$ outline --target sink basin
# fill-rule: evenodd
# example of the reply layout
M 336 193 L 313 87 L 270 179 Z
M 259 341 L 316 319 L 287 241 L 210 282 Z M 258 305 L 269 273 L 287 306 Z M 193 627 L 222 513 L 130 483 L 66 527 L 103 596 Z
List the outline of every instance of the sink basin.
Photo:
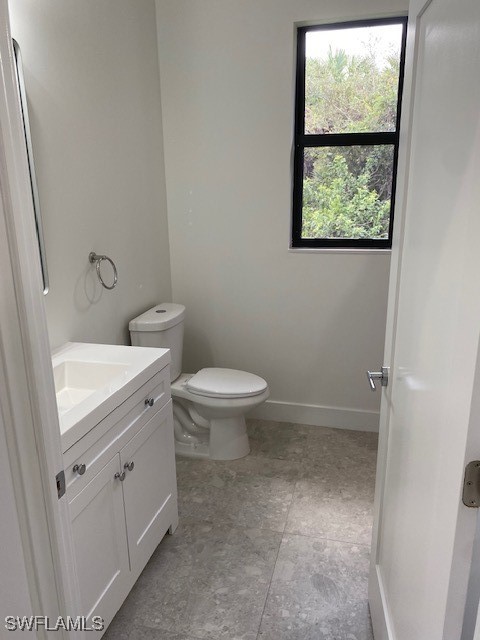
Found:
M 83 401 L 96 391 L 114 382 L 118 376 L 127 376 L 129 365 L 125 363 L 90 362 L 70 360 L 66 360 L 54 366 L 54 381 L 59 415 L 62 415 Z
M 159 371 L 170 363 L 170 353 L 169 349 L 80 343 L 68 343 L 51 354 L 63 452 L 68 449 Z

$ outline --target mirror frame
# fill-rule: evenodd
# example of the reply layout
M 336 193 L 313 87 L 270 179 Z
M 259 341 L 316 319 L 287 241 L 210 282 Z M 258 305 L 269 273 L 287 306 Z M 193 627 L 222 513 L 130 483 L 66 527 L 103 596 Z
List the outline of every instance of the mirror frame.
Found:
M 43 282 L 43 292 L 45 296 L 49 290 L 49 281 L 46 257 L 42 219 L 38 192 L 31 135 L 26 92 L 23 71 L 22 58 L 20 48 L 16 40 L 12 38 L 16 73 L 19 94 L 26 146 L 32 196 L 36 231 L 38 241 L 42 274 Z

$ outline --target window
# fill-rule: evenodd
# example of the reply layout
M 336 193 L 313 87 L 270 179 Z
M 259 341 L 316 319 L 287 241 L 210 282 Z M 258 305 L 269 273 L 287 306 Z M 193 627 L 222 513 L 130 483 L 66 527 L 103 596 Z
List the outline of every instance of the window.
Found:
M 298 28 L 292 242 L 293 247 L 333 247 L 390 248 L 392 230 L 406 31 L 406 18 L 394 18 Z

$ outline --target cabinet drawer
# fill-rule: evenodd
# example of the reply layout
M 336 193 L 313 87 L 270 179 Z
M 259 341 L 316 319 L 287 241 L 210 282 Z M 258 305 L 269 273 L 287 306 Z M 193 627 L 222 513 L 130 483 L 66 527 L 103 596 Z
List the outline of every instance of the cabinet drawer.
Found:
M 65 473 L 68 500 L 71 501 L 105 465 L 115 452 L 119 451 L 170 399 L 170 388 L 169 367 L 167 367 L 153 377 L 81 439 L 64 453 Z M 85 464 L 85 470 L 83 474 L 73 470 L 77 464 L 81 470 Z M 148 398 L 151 404 L 145 403 Z

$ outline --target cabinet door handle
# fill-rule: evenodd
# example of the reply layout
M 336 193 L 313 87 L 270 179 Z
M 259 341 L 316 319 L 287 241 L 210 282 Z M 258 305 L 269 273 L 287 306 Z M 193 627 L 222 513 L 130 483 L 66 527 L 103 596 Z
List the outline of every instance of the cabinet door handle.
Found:
M 155 399 L 153 398 L 148 398 L 146 399 L 145 400 L 145 406 L 152 407 L 154 405 Z
M 124 470 L 123 472 L 120 473 L 120 472 L 115 473 L 114 479 L 119 479 L 122 483 L 125 479 L 126 474 Z
M 72 470 L 80 475 L 82 475 L 85 473 L 86 469 L 86 465 L 82 463 L 83 464 L 76 464 L 74 465 Z
M 134 461 L 130 461 L 132 462 L 126 462 L 124 465 L 124 469 L 130 471 L 132 471 L 134 468 Z

